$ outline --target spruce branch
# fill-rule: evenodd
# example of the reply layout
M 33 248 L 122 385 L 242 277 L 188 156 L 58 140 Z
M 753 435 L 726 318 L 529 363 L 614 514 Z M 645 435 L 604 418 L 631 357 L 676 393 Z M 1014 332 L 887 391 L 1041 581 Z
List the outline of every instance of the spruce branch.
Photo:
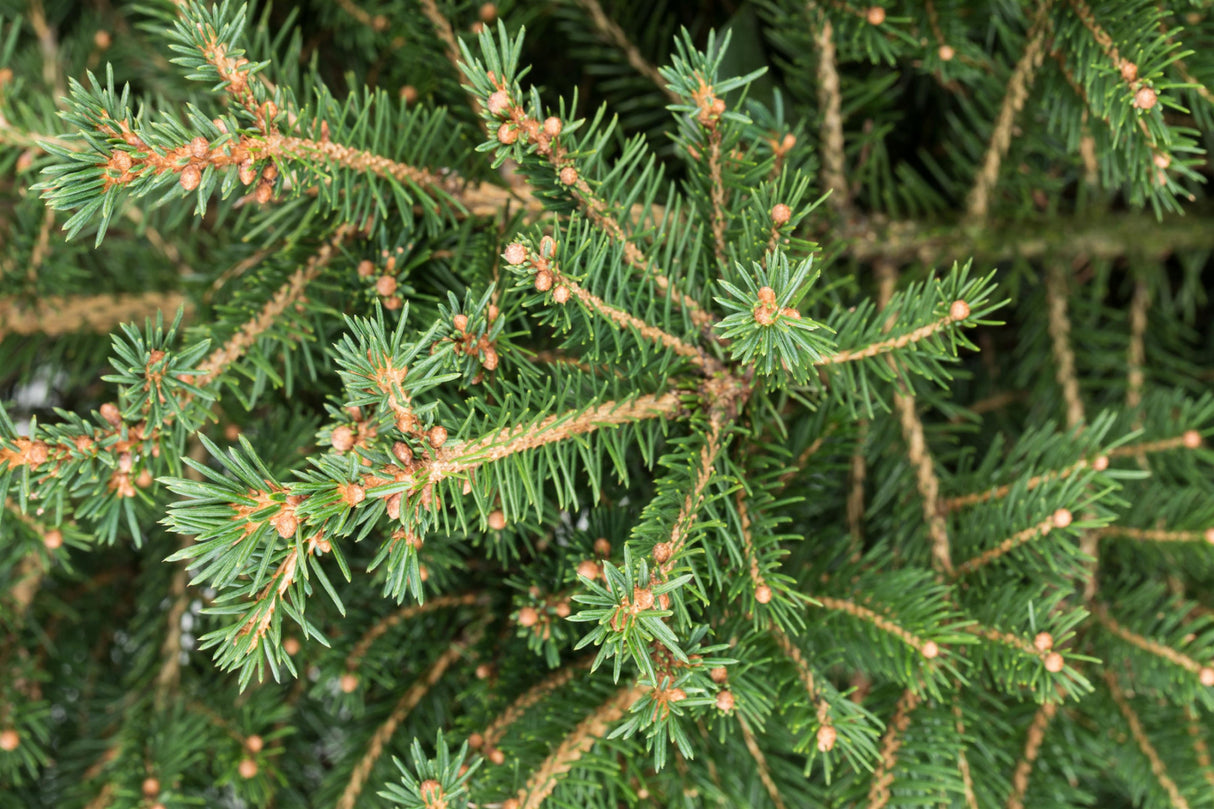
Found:
M 1106 671 L 1104 677 L 1111 696 L 1129 726 L 1131 735 L 1139 749 L 1150 763 L 1150 769 L 1176 809 L 1188 809 L 1190 805 L 1168 772 L 1166 765 L 1144 730 L 1141 720 L 1118 682 L 1116 674 L 1111 671 Z
M 1054 701 L 1047 701 L 1037 708 L 1027 731 L 1024 748 L 1012 774 L 1012 791 L 1008 798 L 1006 805 L 1006 809 L 1024 809 L 1024 798 L 1030 782 L 1033 770 L 1040 755 L 1045 735 L 1057 712 L 1059 703 Z

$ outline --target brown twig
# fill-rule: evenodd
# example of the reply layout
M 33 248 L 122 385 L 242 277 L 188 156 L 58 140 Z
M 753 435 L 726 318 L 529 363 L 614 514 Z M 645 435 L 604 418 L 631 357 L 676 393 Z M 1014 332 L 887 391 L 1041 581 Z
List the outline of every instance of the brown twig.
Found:
M 1006 804 L 1006 809 L 1025 809 L 1023 800 L 1028 788 L 1032 770 L 1039 756 L 1046 730 L 1056 714 L 1058 706 L 1057 702 L 1046 702 L 1036 711 L 1027 733 L 1024 750 L 1012 774 L 1012 791 Z
M 1180 792 L 1177 785 L 1167 772 L 1167 767 L 1148 737 L 1136 712 L 1117 682 L 1116 676 L 1110 669 L 1103 674 L 1111 696 L 1129 725 L 1132 736 L 1140 750 L 1150 763 L 1150 767 L 1159 784 L 1168 795 L 1173 806 L 1177 809 L 1189 809 L 1189 803 Z

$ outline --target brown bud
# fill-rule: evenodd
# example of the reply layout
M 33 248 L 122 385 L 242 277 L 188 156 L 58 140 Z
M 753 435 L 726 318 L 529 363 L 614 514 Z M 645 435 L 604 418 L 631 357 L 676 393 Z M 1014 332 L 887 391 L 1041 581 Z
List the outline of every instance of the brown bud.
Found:
M 181 187 L 187 191 L 192 191 L 198 188 L 201 178 L 201 174 L 198 168 L 192 165 L 187 165 L 182 171 L 179 180 Z
M 402 497 L 401 493 L 395 493 L 387 498 L 385 505 L 386 507 L 386 512 L 390 519 L 397 521 L 400 517 L 402 502 Z
M 519 625 L 526 628 L 534 626 L 539 621 L 539 614 L 535 608 L 528 606 L 520 609 L 518 613 L 517 620 Z
M 720 711 L 728 713 L 734 709 L 735 705 L 735 699 L 733 693 L 727 690 L 723 690 L 717 694 L 716 701 L 716 706 Z
M 933 641 L 929 640 L 923 644 L 920 650 L 923 656 L 928 659 L 935 659 L 939 654 L 939 646 Z
M 205 137 L 197 136 L 190 141 L 190 152 L 194 159 L 201 160 L 206 158 L 209 153 L 209 143 Z
M 635 610 L 640 611 L 651 609 L 653 608 L 655 599 L 651 590 L 647 588 L 634 587 L 632 602 Z
M 774 291 L 771 287 L 765 286 L 760 288 L 757 294 L 758 301 L 766 306 L 773 306 L 776 302 L 776 296 Z
M 659 564 L 663 564 L 669 560 L 673 551 L 672 543 L 668 542 L 659 542 L 653 548 L 653 557 L 655 562 Z
M 245 741 L 245 747 L 251 752 L 255 754 L 261 751 L 264 746 L 264 740 L 258 735 L 255 734 L 248 737 Z
M 562 284 L 557 286 L 553 291 L 553 300 L 558 304 L 564 305 L 570 299 L 571 293 L 568 287 Z
M 755 588 L 755 598 L 758 603 L 762 604 L 766 604 L 770 602 L 772 598 L 772 590 L 768 585 L 762 584 Z
M 511 104 L 510 95 L 504 90 L 498 90 L 489 96 L 487 103 L 487 107 L 490 113 L 494 115 L 502 115 L 507 112 Z
M 348 694 L 353 692 L 358 688 L 359 682 L 357 675 L 347 672 L 342 675 L 339 682 L 341 691 Z
M 405 102 L 406 106 L 411 106 L 417 102 L 419 95 L 417 89 L 411 85 L 405 85 L 400 88 L 399 97 Z
M 448 436 L 447 430 L 440 425 L 435 425 L 430 430 L 428 434 L 428 440 L 431 446 L 436 449 L 444 445 Z
M 349 483 L 339 486 L 342 501 L 349 507 L 353 507 L 364 501 L 366 497 L 366 491 L 364 487 L 356 483 Z
M 1052 648 L 1054 640 L 1051 634 L 1047 632 L 1040 632 L 1035 637 L 1033 643 L 1038 652 L 1046 652 Z
M 241 760 L 238 766 L 238 771 L 241 777 L 247 780 L 256 776 L 258 772 L 258 765 L 253 759 L 245 757 Z
M 566 166 L 560 170 L 559 175 L 560 182 L 565 185 L 568 186 L 574 185 L 578 180 L 579 175 L 576 169 L 571 166 Z
M 503 530 L 506 526 L 506 520 L 504 514 L 501 510 L 494 510 L 488 515 L 487 522 L 490 529 L 497 531 Z
M 463 313 L 454 315 L 452 322 L 455 329 L 462 333 L 466 332 L 468 323 L 468 317 Z
M 781 227 L 789 222 L 791 217 L 791 210 L 787 204 L 779 203 L 772 208 L 770 214 L 774 227 Z
M 709 675 L 713 682 L 719 684 L 724 683 L 728 677 L 728 672 L 726 668 L 722 666 L 718 667 L 715 667 L 710 670 Z
M 1071 512 L 1066 509 L 1059 509 L 1054 512 L 1053 517 L 1052 517 L 1055 527 L 1062 528 L 1068 527 L 1071 523 L 1073 518 Z
M 1149 87 L 1142 87 L 1135 93 L 1133 107 L 1144 110 L 1148 110 L 1152 108 L 1156 105 L 1158 98 L 1156 91 Z
M 436 806 L 441 800 L 443 793 L 441 785 L 437 780 L 430 779 L 421 782 L 418 788 L 420 797 L 427 807 Z
M 511 265 L 517 265 L 521 264 L 526 260 L 527 254 L 526 248 L 521 243 L 512 243 L 506 247 L 503 255 L 507 263 Z
M 257 173 L 253 159 L 246 159 L 240 163 L 238 171 L 238 177 L 243 185 L 250 185 L 257 179 Z
M 154 777 L 148 777 L 143 780 L 141 787 L 141 791 L 145 797 L 152 798 L 158 795 L 160 791 L 160 783 L 158 779 Z
M 1044 659 L 1044 665 L 1047 671 L 1051 673 L 1057 673 L 1063 670 L 1064 664 L 1064 659 L 1058 652 L 1049 652 Z
M 271 200 L 273 193 L 273 188 L 271 183 L 262 181 L 258 185 L 254 197 L 257 202 L 261 204 L 266 204 Z
M 484 356 L 482 363 L 484 368 L 491 371 L 495 369 L 499 363 L 499 357 L 495 349 L 491 347 L 484 349 Z
M 55 550 L 63 546 L 63 535 L 61 531 L 57 529 L 52 529 L 43 534 L 43 545 L 49 550 Z
M 955 56 L 955 49 L 949 45 L 945 44 L 940 46 L 938 50 L 938 56 L 943 62 L 951 61 Z
M 348 452 L 353 448 L 355 441 L 353 432 L 349 426 L 341 425 L 332 430 L 330 438 L 330 443 L 335 450 L 340 453 Z
M 0 731 L 0 750 L 7 752 L 12 752 L 16 750 L 20 744 L 20 737 L 17 731 L 10 728 Z
M 885 9 L 879 6 L 873 6 L 868 9 L 866 13 L 866 18 L 869 24 L 876 26 L 882 24 L 886 18 L 886 13 Z
M 837 733 L 833 726 L 829 725 L 824 725 L 817 730 L 816 739 L 817 749 L 821 752 L 828 752 L 833 749 L 837 738 Z
M 400 441 L 395 441 L 391 450 L 395 458 L 403 465 L 408 466 L 413 462 L 413 454 L 408 445 Z
M 495 765 L 502 765 L 505 760 L 504 753 L 499 749 L 495 748 L 488 752 L 488 759 Z M 515 799 L 510 799 L 505 802 L 503 802 L 502 809 L 506 809 L 506 804 Z M 514 800 L 514 809 L 518 808 L 518 802 Z
M 474 750 L 480 749 L 484 743 L 484 738 L 482 734 L 475 732 L 468 737 L 468 746 Z
M 1194 430 L 1186 430 L 1182 436 L 1182 443 L 1185 448 L 1192 449 L 1198 449 L 1202 444 L 1202 437 L 1198 431 Z
M 502 144 L 509 145 L 515 143 L 518 137 L 518 132 L 516 128 L 509 123 L 502 123 L 497 131 L 497 138 Z
M 107 31 L 102 29 L 94 33 L 93 40 L 95 47 L 100 50 L 106 50 L 111 46 L 112 42 L 111 34 Z
M 395 277 L 388 275 L 382 275 L 376 282 L 376 290 L 379 295 L 383 297 L 387 297 L 391 296 L 396 292 L 397 284 Z
M 537 291 L 543 292 L 547 291 L 552 287 L 553 277 L 551 273 L 545 270 L 542 270 L 536 274 L 534 281 L 534 286 Z
M 301 651 L 301 644 L 299 640 L 293 637 L 288 637 L 283 642 L 283 651 L 290 656 L 294 656 Z
M 1128 60 L 1122 59 L 1120 66 L 1120 74 L 1124 81 L 1131 84 L 1137 80 L 1138 76 L 1138 67 L 1135 63 Z
M 596 579 L 599 574 L 599 568 L 598 564 L 591 560 L 587 559 L 580 562 L 577 567 L 577 574 L 582 577 L 592 580 Z M 1214 532 L 1213 528 L 1210 532 Z
M 552 608 L 557 617 L 561 618 L 565 618 L 569 616 L 571 612 L 571 607 L 567 601 L 560 601 Z
M 140 471 L 136 478 L 135 482 L 136 486 L 146 489 L 152 485 L 153 481 L 153 477 L 150 471 L 145 468 Z
M 561 134 L 563 127 L 563 123 L 559 118 L 553 117 L 547 117 L 543 124 L 543 129 L 545 134 L 552 138 L 556 138 Z
M 1208 667 L 1203 667 L 1199 672 L 1199 680 L 1203 686 L 1210 687 L 1214 687 L 1214 668 Z
M 666 696 L 668 702 L 673 703 L 681 701 L 687 698 L 686 692 L 682 689 L 676 687 L 665 692 Z

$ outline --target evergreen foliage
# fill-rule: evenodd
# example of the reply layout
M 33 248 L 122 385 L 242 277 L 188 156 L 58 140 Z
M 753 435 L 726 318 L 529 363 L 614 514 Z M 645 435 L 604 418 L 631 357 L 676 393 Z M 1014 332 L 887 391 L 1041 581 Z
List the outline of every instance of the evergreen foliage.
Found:
M 1207 2 L 1112 0 L 652 3 L 348 0 L 286 7 L 192 0 L 78 4 L 64 0 L 0 2 L 0 661 L 0 804 L 7 807 L 404 807 L 412 809 L 662 806 L 1214 807 L 1214 373 L 1214 230 L 1205 188 L 1214 129 L 1214 11 Z

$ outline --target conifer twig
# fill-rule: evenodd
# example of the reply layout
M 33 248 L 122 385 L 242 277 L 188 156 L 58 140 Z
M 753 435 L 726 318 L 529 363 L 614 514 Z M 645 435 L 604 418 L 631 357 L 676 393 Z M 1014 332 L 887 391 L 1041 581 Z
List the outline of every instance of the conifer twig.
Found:
M 1051 263 L 1047 270 L 1046 287 L 1048 326 L 1056 367 L 1056 378 L 1062 390 L 1066 408 L 1067 426 L 1075 430 L 1084 420 L 1084 411 L 1075 370 L 1075 359 L 1070 337 L 1070 322 L 1067 309 L 1067 284 L 1063 268 L 1057 263 Z
M 1153 542 L 1170 543 L 1175 542 L 1194 543 L 1201 542 L 1214 545 L 1214 527 L 1201 530 L 1187 530 L 1143 529 L 1113 524 L 1094 529 L 1101 537 L 1111 537 L 1118 536 L 1145 542 Z
M 958 751 L 958 767 L 962 780 L 963 792 L 967 809 L 979 809 L 977 799 L 975 794 L 973 778 L 964 745 Z M 955 722 L 955 729 L 958 737 L 964 738 L 966 733 L 961 706 L 955 699 L 952 706 Z
M 546 798 L 555 788 L 559 778 L 572 769 L 578 760 L 593 747 L 594 743 L 604 736 L 612 724 L 624 716 L 630 707 L 647 691 L 648 687 L 635 683 L 629 687 L 620 689 L 575 727 L 531 776 L 524 787 L 518 791 L 519 809 L 538 809 Z
M 831 206 L 841 215 L 846 216 L 851 210 L 850 190 L 846 178 L 845 147 L 841 106 L 841 93 L 832 25 L 828 17 L 822 13 L 821 22 L 815 33 L 817 48 L 817 100 L 821 118 L 819 139 L 821 144 L 821 180 L 823 189 L 831 192 L 829 199 Z
M 346 657 L 345 670 L 352 672 L 356 670 L 372 644 L 394 626 L 425 613 L 440 609 L 459 606 L 469 606 L 477 603 L 481 597 L 474 592 L 461 594 L 446 594 L 431 598 L 420 604 L 410 604 L 392 612 L 377 621 L 365 632 Z
M 469 738 L 469 745 L 475 749 L 484 749 L 487 754 L 494 750 L 511 725 L 524 716 L 527 710 L 549 694 L 562 687 L 593 662 L 593 657 L 588 657 L 566 664 L 516 698 L 501 714 L 496 717 L 479 737 L 474 741 L 475 734 Z
M 1210 751 L 1203 734 L 1203 727 L 1197 712 L 1192 706 L 1186 706 L 1184 710 L 1188 721 L 1187 730 L 1191 738 L 1194 751 L 1194 756 L 1204 779 L 1210 787 L 1214 789 L 1214 763 L 1211 759 Z
M 1177 785 L 1168 773 L 1166 765 L 1145 732 L 1141 720 L 1118 683 L 1115 674 L 1110 670 L 1105 670 L 1104 677 L 1113 700 L 1129 725 L 1132 736 L 1140 750 L 1150 763 L 1150 769 L 1160 785 L 1168 795 L 1174 809 L 1189 809 L 1189 803 L 1181 793 Z
M 849 600 L 811 594 L 807 597 L 817 602 L 825 609 L 847 614 L 872 625 L 878 629 L 899 639 L 928 659 L 937 658 L 941 648 L 933 641 L 924 639 L 904 628 L 888 617 L 881 614 L 872 609 Z
M 1197 676 L 1203 686 L 1214 686 L 1214 667 L 1204 665 L 1190 657 L 1170 647 L 1132 631 L 1114 619 L 1110 614 L 1107 605 L 1095 602 L 1091 607 L 1092 616 L 1107 630 L 1124 641 Z
M 1147 324 L 1147 314 L 1150 301 L 1149 291 L 1144 279 L 1140 277 L 1136 279 L 1129 313 L 1130 327 L 1130 339 L 1127 351 L 1127 382 L 1126 403 L 1127 409 L 1135 409 L 1141 404 L 1144 370 L 1145 353 L 1144 340 Z
M 1051 0 L 1040 0 L 1028 33 L 1025 49 L 1014 69 L 979 172 L 967 200 L 967 218 L 972 221 L 985 219 L 990 205 L 990 196 L 998 179 L 1000 167 L 1010 145 L 1016 118 L 1027 100 L 1029 90 L 1045 54 L 1045 35 L 1049 25 L 1048 12 Z
M 1039 537 L 1047 536 L 1055 527 L 1065 527 L 1072 522 L 1072 514 L 1067 509 L 1059 509 L 1050 517 L 1003 540 L 997 545 L 958 566 L 953 572 L 956 577 L 965 576 L 1005 555 L 1015 549 Z
M 82 330 L 106 332 L 123 322 L 137 321 L 153 316 L 158 312 L 171 313 L 183 306 L 189 315 L 194 307 L 187 297 L 178 292 L 144 292 L 140 293 L 104 293 L 96 295 L 62 296 L 42 296 L 30 305 L 15 298 L 0 298 L 0 338 L 9 334 L 22 335 L 43 334 L 54 336 Z
M 829 703 L 825 698 L 817 684 L 816 676 L 800 649 L 785 632 L 773 623 L 769 631 L 779 647 L 793 664 L 810 700 L 814 704 L 816 716 L 820 726 L 817 737 L 817 744 L 819 751 L 826 752 L 833 749 L 837 736 L 829 732 L 823 732 L 822 728 L 833 728 L 833 720 Z
M 662 92 L 671 103 L 679 103 L 683 100 L 668 87 L 657 69 L 641 53 L 615 21 L 606 16 L 598 0 L 577 0 L 577 4 L 586 11 L 594 28 L 600 39 L 611 45 L 623 53 L 628 63 L 635 71 L 649 80 Z
M 1028 788 L 1032 770 L 1039 756 L 1046 731 L 1057 711 L 1058 703 L 1052 701 L 1043 703 L 1037 710 L 1027 732 L 1024 750 L 1013 771 L 1012 778 L 1012 791 L 1006 804 L 1006 809 L 1025 809 L 1023 800 Z
M 787 809 L 783 798 L 771 774 L 765 757 L 754 736 L 748 724 L 740 714 L 737 718 L 741 729 L 744 742 L 756 764 L 759 777 L 777 809 Z
M 740 521 L 740 529 L 744 555 L 746 559 L 748 570 L 755 592 L 759 592 L 761 588 L 767 587 L 765 580 L 761 572 L 758 557 L 754 547 L 754 539 L 752 534 L 748 510 L 743 492 L 740 488 L 735 495 L 735 501 Z
M 424 676 L 402 694 L 388 717 L 375 731 L 365 753 L 354 768 L 350 779 L 337 804 L 337 809 L 354 809 L 360 793 L 385 746 L 391 739 L 399 725 L 420 702 L 425 695 L 441 678 L 448 667 L 460 657 L 466 646 L 474 643 L 480 632 L 479 624 L 465 640 L 452 642 L 431 666 Z
M 883 809 L 888 803 L 891 797 L 890 788 L 894 781 L 893 769 L 897 763 L 898 752 L 903 742 L 901 735 L 909 727 L 911 719 L 910 715 L 920 704 L 921 698 L 910 688 L 903 692 L 896 705 L 895 711 L 881 740 L 881 755 L 876 767 L 867 797 L 867 809 Z
M 934 322 L 920 327 L 909 333 L 874 343 L 858 349 L 840 351 L 818 360 L 815 365 L 820 367 L 867 359 L 898 350 L 936 335 L 956 323 L 965 320 L 969 315 L 969 306 L 963 301 L 956 301 L 948 314 Z

